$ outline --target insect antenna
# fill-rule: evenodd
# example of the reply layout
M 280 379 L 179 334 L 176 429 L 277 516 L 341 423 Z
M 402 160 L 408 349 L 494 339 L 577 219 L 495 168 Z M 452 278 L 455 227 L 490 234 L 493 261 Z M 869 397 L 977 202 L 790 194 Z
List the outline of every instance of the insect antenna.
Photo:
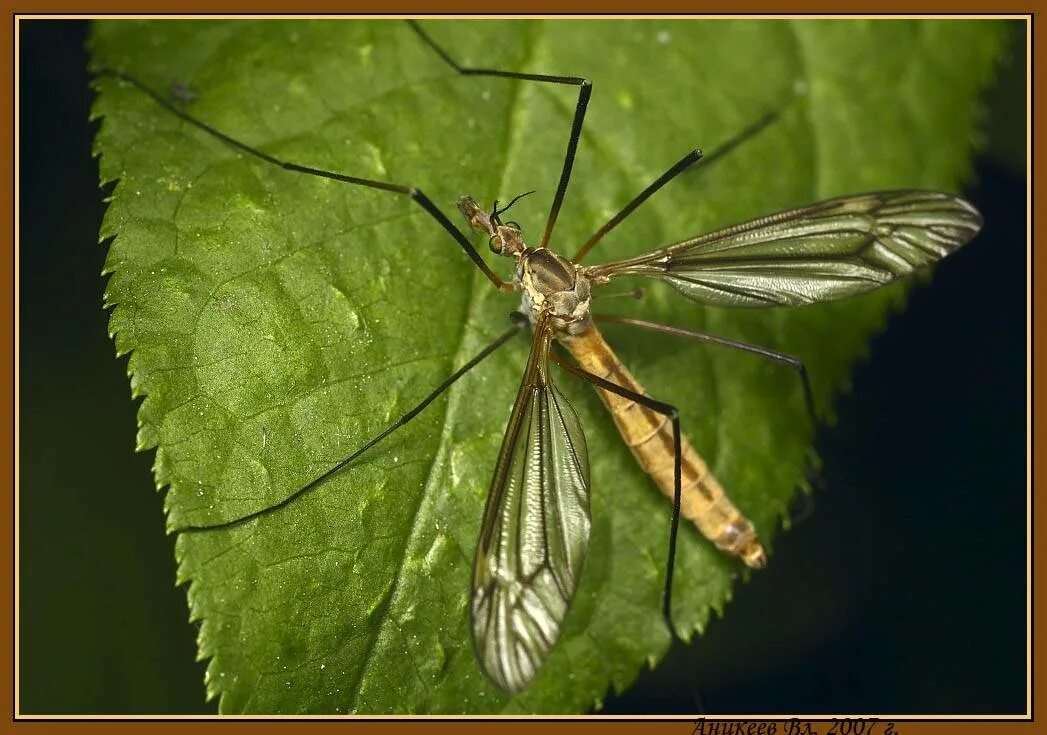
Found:
M 585 114 L 592 90 L 592 84 L 590 80 L 580 77 L 524 73 L 485 68 L 477 68 L 461 66 L 414 20 L 407 20 L 410 27 L 439 55 L 442 60 L 463 76 L 494 76 L 553 84 L 579 86 L 579 92 L 560 178 L 539 247 L 546 247 L 556 222 L 568 186 Z
M 507 204 L 501 208 L 497 207 L 498 203 L 499 202 L 495 201 L 492 209 L 491 216 L 492 219 L 497 218 L 506 212 L 519 200 L 528 195 L 535 193 L 535 190 L 531 190 L 515 197 Z
M 380 433 L 366 442 L 362 446 L 314 479 L 285 498 L 275 504 L 230 520 L 210 525 L 185 525 L 172 530 L 180 532 L 193 532 L 233 527 L 272 513 L 286 506 L 342 470 L 364 453 L 413 419 L 446 390 L 474 367 L 520 332 L 529 323 L 525 315 L 514 311 L 510 316 L 512 326 L 443 381 L 426 397 Z

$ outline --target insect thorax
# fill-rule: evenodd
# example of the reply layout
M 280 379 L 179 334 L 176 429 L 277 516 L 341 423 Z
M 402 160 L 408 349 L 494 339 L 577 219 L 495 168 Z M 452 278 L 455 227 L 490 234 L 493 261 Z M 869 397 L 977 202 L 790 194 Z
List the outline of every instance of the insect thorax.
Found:
M 543 247 L 531 248 L 526 245 L 521 230 L 513 223 L 503 223 L 499 216 L 508 207 L 488 213 L 471 197 L 465 196 L 458 199 L 457 206 L 472 228 L 487 233 L 490 237 L 491 250 L 496 254 L 517 259 L 516 286 L 523 292 L 521 310 L 534 325 L 540 313 L 545 312 L 553 317 L 552 330 L 559 335 L 578 334 L 590 325 L 590 279 L 574 264 Z
M 554 318 L 553 328 L 558 333 L 575 334 L 588 327 L 590 322 L 590 281 L 573 264 L 545 248 L 525 250 L 520 257 L 517 272 L 517 281 L 523 293 L 521 309 L 534 324 L 539 313 L 544 310 Z

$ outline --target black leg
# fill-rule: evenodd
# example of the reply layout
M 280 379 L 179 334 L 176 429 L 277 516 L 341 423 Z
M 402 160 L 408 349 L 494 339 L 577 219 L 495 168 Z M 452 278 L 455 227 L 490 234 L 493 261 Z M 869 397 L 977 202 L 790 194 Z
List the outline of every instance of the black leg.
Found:
M 231 146 L 282 169 L 409 196 L 442 226 L 444 230 L 454 238 L 474 263 L 497 288 L 504 291 L 516 290 L 513 285 L 504 281 L 489 268 L 466 237 L 433 203 L 420 189 L 414 187 L 362 178 L 288 162 L 265 153 L 214 128 L 171 103 L 168 99 L 129 74 L 115 70 L 104 68 L 95 71 L 100 76 L 110 76 L 130 84 L 150 97 L 160 105 L 179 118 Z
M 572 259 L 573 263 L 579 263 L 598 241 L 615 227 L 652 195 L 670 181 L 704 156 L 700 149 L 694 149 L 676 163 L 646 188 L 605 224 L 582 246 Z
M 576 86 L 580 88 L 561 175 L 544 232 L 539 247 L 545 247 L 548 243 L 567 189 L 588 102 L 591 96 L 592 86 L 589 80 L 579 77 L 523 73 L 483 68 L 462 67 L 426 33 L 416 21 L 407 20 L 411 27 L 441 58 L 445 62 L 460 74 L 467 76 L 494 76 L 555 84 Z
M 818 426 L 812 390 L 806 367 L 802 360 L 789 354 L 747 343 L 729 339 L 706 333 L 632 318 L 604 315 L 593 315 L 594 319 L 600 322 L 621 324 L 638 327 L 676 336 L 684 337 L 707 343 L 751 353 L 789 367 L 796 371 L 802 383 L 806 407 L 812 427 Z
M 409 410 L 399 419 L 344 459 L 284 499 L 273 505 L 231 520 L 212 525 L 200 526 L 190 525 L 172 529 L 181 532 L 193 532 L 233 527 L 279 510 L 343 469 L 369 449 L 403 426 L 420 413 L 442 393 L 470 370 L 520 332 L 528 323 L 527 317 L 517 312 L 513 312 L 510 317 L 514 325 L 447 378 L 433 391 L 418 404 Z
M 580 262 L 591 249 L 607 234 L 653 194 L 674 178 L 702 158 L 705 168 L 756 134 L 776 119 L 780 113 L 775 111 L 763 116 L 713 151 L 710 155 L 704 157 L 700 149 L 693 150 L 669 169 L 638 195 L 617 214 L 605 224 L 583 245 L 572 259 L 573 264 Z
M 670 530 L 668 555 L 663 596 L 663 615 L 667 625 L 674 636 L 679 637 L 672 622 L 671 613 L 671 600 L 672 580 L 677 541 L 682 496 L 681 467 L 682 456 L 681 451 L 682 438 L 678 411 L 676 407 L 653 399 L 643 394 L 632 391 L 573 365 L 558 355 L 554 350 L 549 353 L 563 369 L 584 379 L 600 388 L 614 393 L 650 409 L 669 418 L 673 427 L 674 455 L 674 486 L 673 509 Z
M 776 120 L 781 114 L 781 110 L 775 110 L 765 114 L 731 138 L 716 148 L 704 159 L 703 168 L 706 168 L 746 141 L 750 139 Z

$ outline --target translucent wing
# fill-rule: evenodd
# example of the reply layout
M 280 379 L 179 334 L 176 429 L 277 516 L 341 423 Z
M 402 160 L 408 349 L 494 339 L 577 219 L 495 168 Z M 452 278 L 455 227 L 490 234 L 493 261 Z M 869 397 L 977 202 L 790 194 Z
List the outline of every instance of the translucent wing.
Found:
M 661 278 L 689 298 L 704 304 L 738 307 L 793 306 L 843 298 L 871 290 L 937 261 L 976 236 L 983 221 L 975 208 L 963 199 L 939 192 L 900 190 L 868 193 L 837 198 L 717 230 L 640 257 L 596 266 L 587 271 L 592 277 L 607 279 L 623 275 L 649 275 Z
M 590 531 L 589 470 L 586 443 L 575 412 L 546 373 L 550 335 L 541 323 L 536 327 L 531 355 L 504 437 L 487 502 L 474 565 L 471 612 L 474 647 L 483 670 L 504 690 L 517 693 L 532 679 L 558 637 L 583 566 Z

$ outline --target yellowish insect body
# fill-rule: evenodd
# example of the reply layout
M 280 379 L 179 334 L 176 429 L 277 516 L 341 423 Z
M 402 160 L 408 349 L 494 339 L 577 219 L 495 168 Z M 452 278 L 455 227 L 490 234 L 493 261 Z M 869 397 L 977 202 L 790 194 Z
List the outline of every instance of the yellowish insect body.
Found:
M 574 264 L 546 248 L 528 248 L 519 230 L 501 223 L 495 211 L 488 215 L 471 197 L 462 197 L 458 206 L 472 227 L 489 232 L 493 252 L 517 258 L 516 285 L 522 292 L 522 310 L 534 325 L 544 316 L 548 318 L 552 335 L 569 351 L 581 369 L 637 394 L 646 395 L 644 388 L 620 361 L 594 324 L 590 311 L 590 280 L 584 267 Z M 685 437 L 681 437 L 681 516 L 692 521 L 701 533 L 722 550 L 740 558 L 750 567 L 761 568 L 766 562 L 766 556 L 752 523 L 731 501 L 706 464 Z M 674 499 L 674 473 L 675 451 L 673 431 L 670 418 L 614 392 L 597 387 L 598 392 L 611 414 L 620 433 L 641 466 L 670 500 Z
M 683 436 L 680 447 L 682 481 L 680 514 L 695 524 L 699 531 L 723 551 L 739 557 L 751 568 L 763 567 L 767 559 L 752 524 L 730 500 L 703 460 Z M 674 440 L 670 419 L 638 403 L 606 390 L 597 388 L 620 433 L 641 466 L 670 500 L 674 498 Z M 560 335 L 560 341 L 570 352 L 581 368 L 635 393 L 646 394 L 645 390 L 622 363 L 593 324 L 587 329 L 573 335 Z

